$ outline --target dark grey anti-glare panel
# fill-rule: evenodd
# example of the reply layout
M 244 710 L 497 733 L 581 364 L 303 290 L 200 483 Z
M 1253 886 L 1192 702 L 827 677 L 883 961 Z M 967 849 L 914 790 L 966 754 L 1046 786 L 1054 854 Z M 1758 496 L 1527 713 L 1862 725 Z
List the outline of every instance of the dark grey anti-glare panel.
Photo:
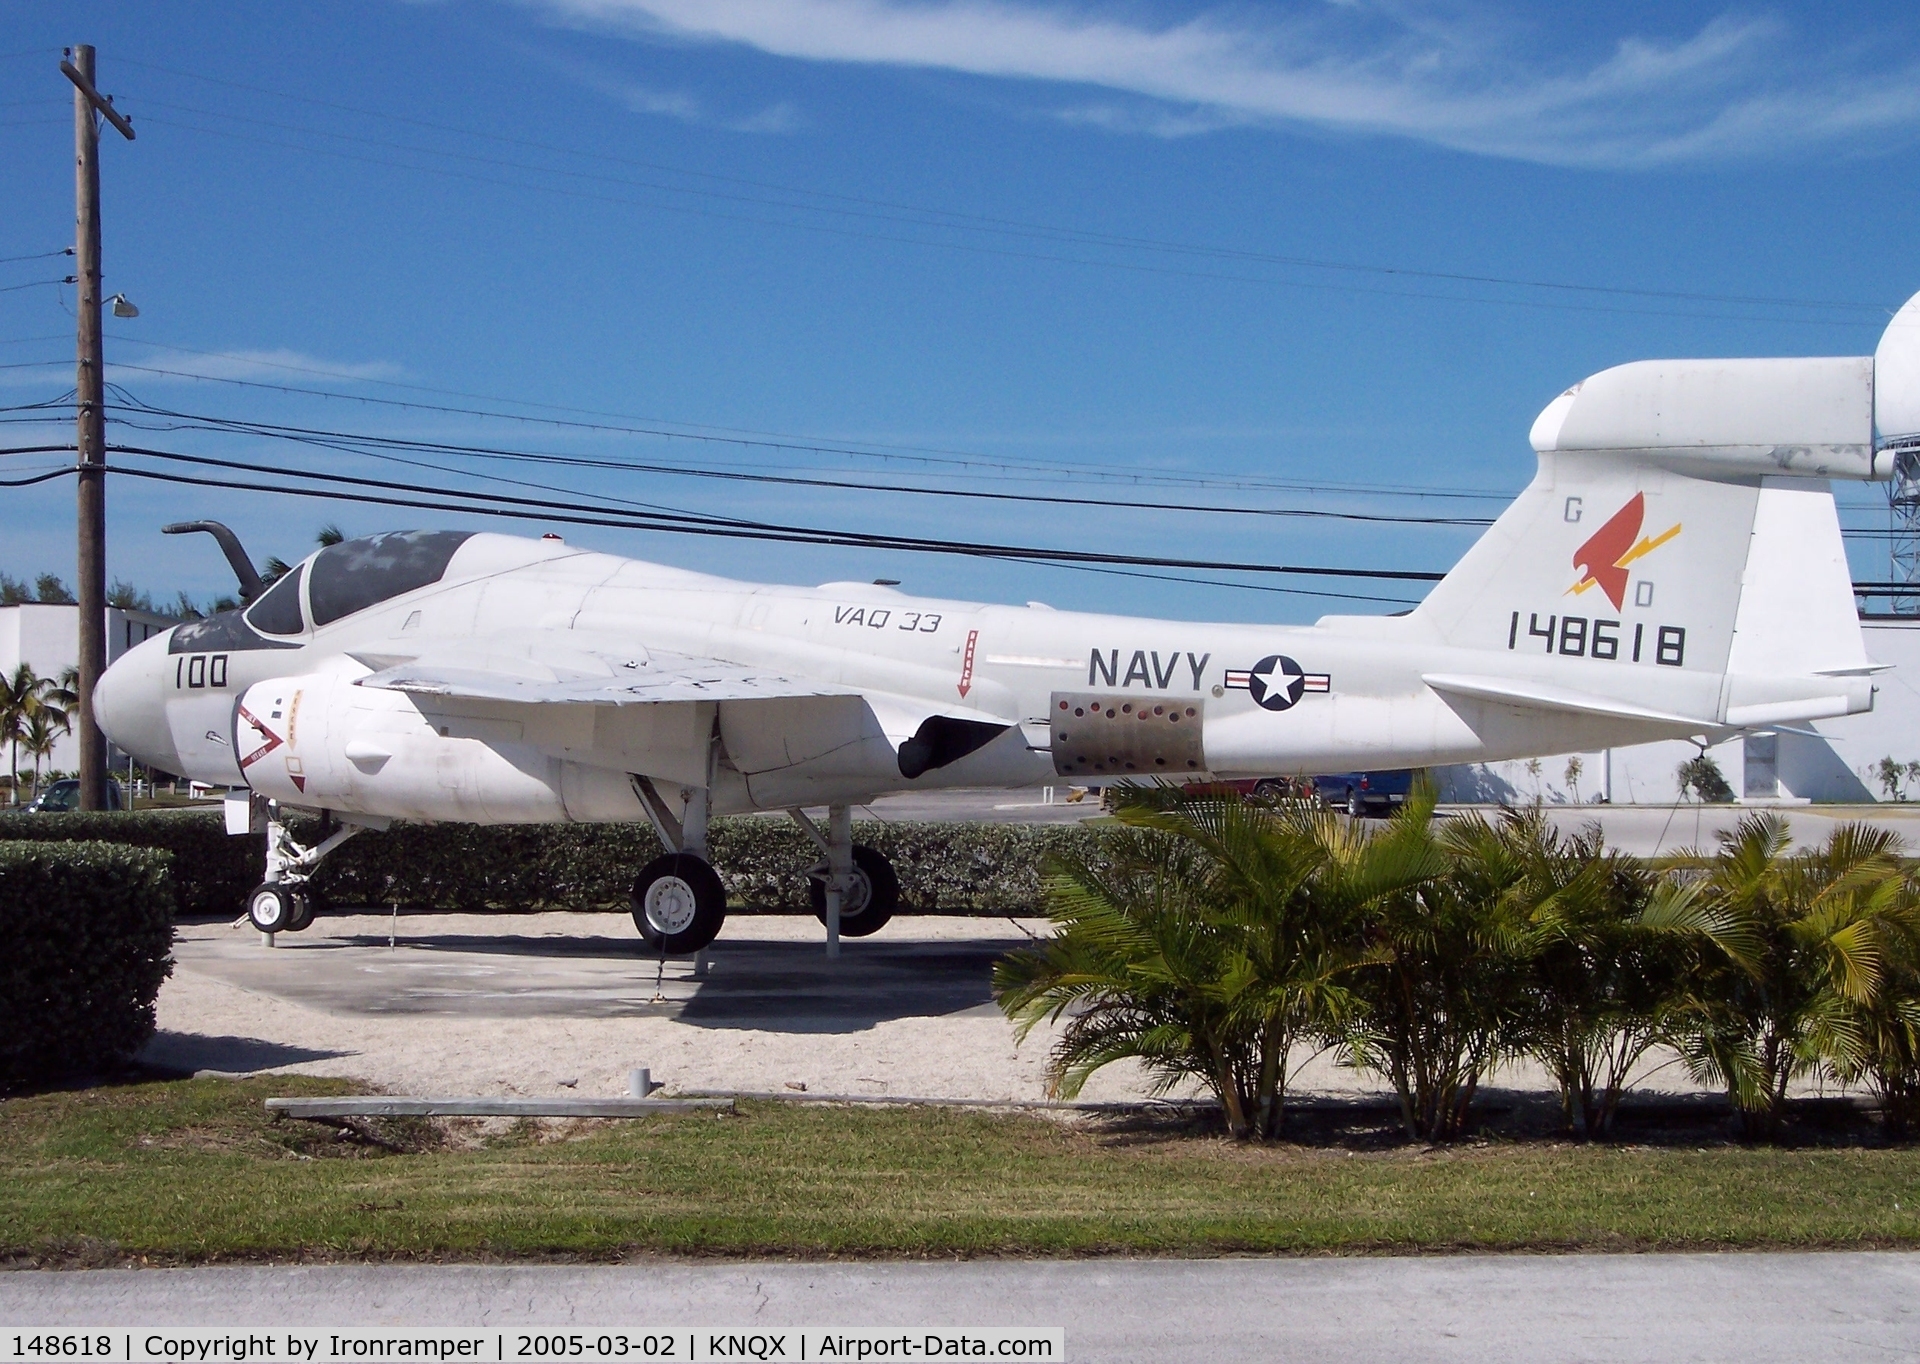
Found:
M 474 532 L 442 531 L 410 531 L 389 533 L 348 541 L 326 548 L 313 559 L 309 601 L 314 626 L 322 626 L 392 598 L 441 580 L 453 555 Z
M 300 603 L 300 589 L 305 565 L 298 565 L 284 575 L 246 613 L 247 622 L 255 629 L 269 635 L 292 635 L 301 633 L 304 627 Z

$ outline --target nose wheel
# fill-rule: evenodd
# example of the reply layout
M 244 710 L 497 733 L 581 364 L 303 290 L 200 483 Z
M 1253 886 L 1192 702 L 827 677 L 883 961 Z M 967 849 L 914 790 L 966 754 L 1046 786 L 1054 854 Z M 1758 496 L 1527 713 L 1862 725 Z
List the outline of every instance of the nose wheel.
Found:
M 323 857 L 368 826 L 357 824 L 339 824 L 336 828 L 332 814 L 323 814 L 323 829 L 327 836 L 310 848 L 295 841 L 278 806 L 268 803 L 266 880 L 249 893 L 246 900 L 247 917 L 254 928 L 265 934 L 300 931 L 311 925 L 320 901 L 310 887 L 311 875 Z

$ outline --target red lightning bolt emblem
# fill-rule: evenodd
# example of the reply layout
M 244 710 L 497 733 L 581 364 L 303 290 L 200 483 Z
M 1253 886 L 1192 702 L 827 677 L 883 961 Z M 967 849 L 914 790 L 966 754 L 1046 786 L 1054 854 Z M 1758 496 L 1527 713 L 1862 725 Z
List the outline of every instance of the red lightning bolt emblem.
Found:
M 1575 596 L 1598 584 L 1617 610 L 1623 608 L 1629 578 L 1628 565 L 1680 534 L 1682 527 L 1677 523 L 1656 537 L 1640 537 L 1645 511 L 1644 493 L 1636 493 L 1624 506 L 1574 552 L 1571 561 L 1582 577 L 1567 591 Z

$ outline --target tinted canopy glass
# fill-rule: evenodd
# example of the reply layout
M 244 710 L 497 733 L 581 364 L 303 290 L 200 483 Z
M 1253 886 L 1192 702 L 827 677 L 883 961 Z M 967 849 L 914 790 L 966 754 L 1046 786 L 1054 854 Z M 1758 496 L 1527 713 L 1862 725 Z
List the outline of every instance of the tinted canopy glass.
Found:
M 326 548 L 313 559 L 309 600 L 314 626 L 322 626 L 392 598 L 441 580 L 454 553 L 474 533 L 451 531 L 410 531 L 389 533 L 348 541 Z
M 299 565 L 288 572 L 250 608 L 246 616 L 248 623 L 261 632 L 274 635 L 299 634 L 304 628 L 300 603 L 300 591 L 305 565 Z

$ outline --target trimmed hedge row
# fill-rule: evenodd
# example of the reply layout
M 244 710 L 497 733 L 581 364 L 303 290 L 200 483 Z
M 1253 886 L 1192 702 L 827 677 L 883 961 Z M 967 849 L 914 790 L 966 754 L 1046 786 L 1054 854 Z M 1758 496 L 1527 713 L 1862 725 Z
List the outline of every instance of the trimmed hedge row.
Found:
M 163 850 L 172 854 L 172 882 L 180 915 L 238 914 L 248 891 L 260 882 L 264 873 L 264 843 L 260 838 L 229 838 L 218 810 L 199 810 L 42 814 L 0 813 L 0 848 L 15 840 L 62 842 L 82 840 Z
M 0 958 L 0 1088 L 93 1071 L 133 1055 L 152 1035 L 155 1025 L 154 1003 L 162 981 L 171 973 L 172 912 L 176 900 L 166 852 L 94 842 L 13 842 L 0 844 L 0 938 L 8 945 Z
M 634 873 L 663 850 L 650 826 L 565 824 L 498 826 L 397 824 L 384 833 L 361 833 L 327 858 L 315 878 L 315 889 L 334 905 L 386 905 L 396 901 L 411 909 L 464 911 L 574 909 L 625 910 Z M 892 860 L 900 877 L 903 912 L 958 914 L 1037 912 L 1042 902 L 1040 867 L 1049 852 L 1093 857 L 1097 846 L 1092 830 L 1076 825 L 1053 826 L 859 821 L 854 841 L 872 845 Z M 0 838 L 106 838 L 172 850 L 182 913 L 238 914 L 246 892 L 263 876 L 262 839 L 227 837 L 217 813 L 136 813 L 0 817 Z M 805 871 L 821 858 L 801 830 L 784 819 L 744 817 L 716 820 L 709 835 L 712 858 L 733 901 L 761 911 L 811 912 Z

